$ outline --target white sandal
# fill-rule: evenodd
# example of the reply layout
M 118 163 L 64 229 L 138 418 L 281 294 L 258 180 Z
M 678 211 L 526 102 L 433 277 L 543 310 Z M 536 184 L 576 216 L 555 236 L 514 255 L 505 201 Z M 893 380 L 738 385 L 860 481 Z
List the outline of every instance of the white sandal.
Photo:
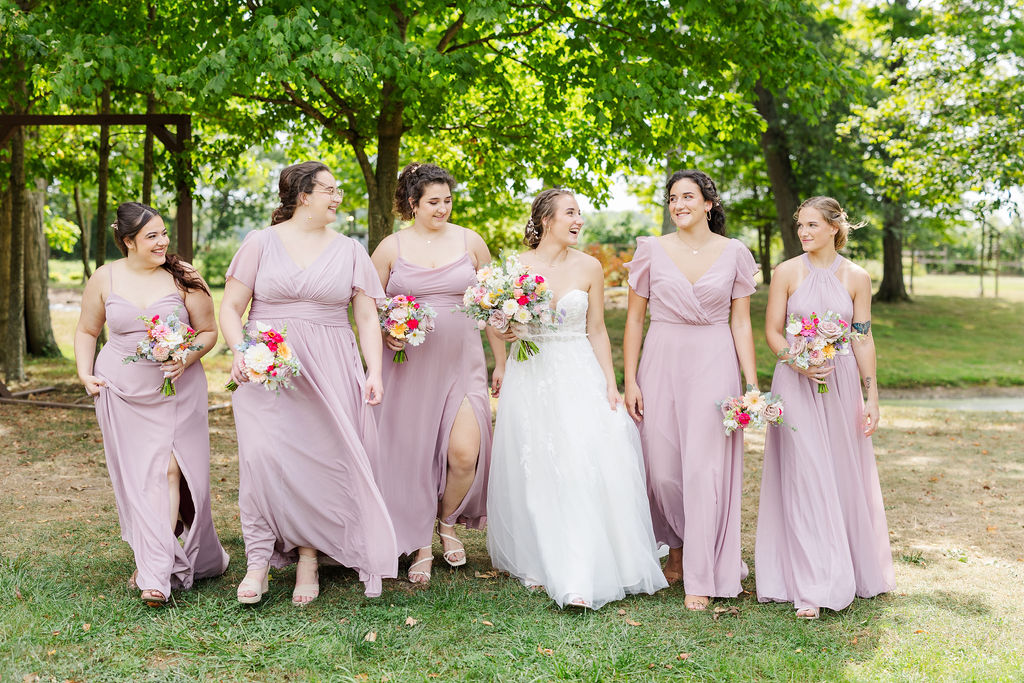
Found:
M 316 570 L 316 583 L 300 584 L 295 585 L 292 595 L 292 605 L 301 606 L 307 605 L 314 601 L 319 595 L 318 568 L 318 562 L 316 556 L 309 556 L 300 554 L 298 560 L 296 572 L 298 572 L 298 567 L 304 564 L 304 559 L 308 563 L 313 563 Z M 311 599 L 305 601 L 297 600 L 297 598 L 306 597 Z
M 407 575 L 410 583 L 417 584 L 426 583 L 430 581 L 431 575 L 431 571 L 415 570 L 413 568 L 418 565 L 428 562 L 432 563 L 433 558 L 432 554 L 426 557 L 411 563 L 408 569 Z M 424 581 L 414 581 L 413 576 L 420 576 L 424 577 Z M 431 550 L 431 546 L 427 546 L 419 549 L 420 551 L 425 550 Z
M 442 527 L 454 530 L 454 525 L 449 525 L 444 523 L 439 519 L 437 523 L 437 532 L 442 541 L 442 548 L 445 539 L 459 544 L 460 548 L 444 551 L 442 554 L 443 558 L 448 565 L 453 568 L 462 566 L 467 563 L 467 555 L 464 545 L 461 540 L 454 536 L 442 532 Z M 448 557 L 454 554 L 462 553 L 462 559 L 454 561 Z
M 239 584 L 236 592 L 237 602 L 244 604 L 255 604 L 260 602 L 264 593 L 268 592 L 269 586 L 269 582 L 268 578 L 269 572 L 269 566 L 265 569 L 261 582 L 249 577 L 248 573 Z M 253 596 L 243 596 L 237 592 L 242 590 L 255 592 L 257 594 Z

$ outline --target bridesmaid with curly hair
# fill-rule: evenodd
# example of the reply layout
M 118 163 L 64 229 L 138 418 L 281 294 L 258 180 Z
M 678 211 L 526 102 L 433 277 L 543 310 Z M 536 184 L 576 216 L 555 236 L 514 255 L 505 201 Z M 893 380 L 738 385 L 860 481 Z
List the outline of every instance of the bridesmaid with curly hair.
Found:
M 461 304 L 465 289 L 476 282 L 476 270 L 492 260 L 486 244 L 477 233 L 450 222 L 455 181 L 447 171 L 433 164 L 410 163 L 400 174 L 394 200 L 395 214 L 412 225 L 385 238 L 371 256 L 387 296 L 410 295 L 431 306 L 436 314 L 435 325 L 422 344 L 406 349 L 408 360 L 403 364 L 384 362 L 383 381 L 389 401 L 376 409 L 381 451 L 376 474 L 395 527 L 399 553 L 414 556 L 407 572 L 411 583 L 427 583 L 431 577 L 433 531 L 441 538 L 443 560 L 454 568 L 467 564 L 466 552 L 454 529 L 457 523 L 480 530 L 486 521 L 486 494 L 491 442 L 491 414 L 485 357 L 477 325 L 454 308 Z M 385 334 L 389 357 L 406 344 Z M 500 340 L 488 326 L 493 348 L 500 347 Z M 503 368 L 506 359 L 498 353 L 496 368 Z

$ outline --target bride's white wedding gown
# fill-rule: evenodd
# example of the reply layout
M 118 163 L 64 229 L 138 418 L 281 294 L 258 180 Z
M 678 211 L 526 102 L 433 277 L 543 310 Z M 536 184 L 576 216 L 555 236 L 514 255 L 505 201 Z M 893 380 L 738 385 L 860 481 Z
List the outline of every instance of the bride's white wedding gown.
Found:
M 573 289 L 558 301 L 560 323 L 556 329 L 520 335 L 537 342 L 541 352 L 520 363 L 510 356 L 502 386 L 494 434 L 488 493 L 488 550 L 494 566 L 520 579 L 527 586 L 542 586 L 560 606 L 581 601 L 594 609 L 633 593 L 652 593 L 667 586 L 658 561 L 649 508 L 640 440 L 635 425 L 621 406 L 613 413 L 607 400 L 605 378 L 586 335 L 587 292 Z

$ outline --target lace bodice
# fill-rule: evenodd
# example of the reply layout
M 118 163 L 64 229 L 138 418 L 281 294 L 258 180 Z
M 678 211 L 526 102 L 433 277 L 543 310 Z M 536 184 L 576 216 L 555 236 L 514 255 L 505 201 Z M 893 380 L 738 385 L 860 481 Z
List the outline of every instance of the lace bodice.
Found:
M 556 302 L 555 327 L 534 323 L 516 326 L 516 333 L 520 338 L 536 341 L 553 341 L 586 338 L 586 329 L 588 305 L 589 298 L 587 292 L 577 289 L 572 289 L 567 292 Z

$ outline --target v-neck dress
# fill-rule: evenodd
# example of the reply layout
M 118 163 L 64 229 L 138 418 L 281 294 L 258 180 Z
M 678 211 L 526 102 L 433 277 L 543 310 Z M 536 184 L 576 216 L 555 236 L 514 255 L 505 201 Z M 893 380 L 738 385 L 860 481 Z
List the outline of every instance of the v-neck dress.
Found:
M 466 288 L 476 283 L 476 270 L 468 251 L 453 262 L 436 268 L 421 267 L 401 257 L 400 240 L 398 257 L 392 265 L 386 290 L 387 296 L 410 295 L 431 306 L 436 313 L 435 327 L 418 347 L 406 346 L 407 361 L 401 365 L 392 362 L 393 351 L 384 350 L 383 376 L 385 401 L 374 409 L 379 430 L 380 456 L 375 467 L 379 484 L 395 527 L 399 553 L 408 554 L 431 544 L 433 523 L 446 486 L 448 444 L 455 417 L 466 400 L 476 419 L 481 437 L 475 476 L 466 497 L 444 523 L 461 523 L 470 528 L 482 529 L 486 520 L 486 496 L 491 444 L 491 418 L 486 363 L 479 331 L 474 321 L 454 309 L 461 304 Z
M 195 579 L 218 576 L 227 569 L 229 558 L 219 541 L 212 521 L 209 468 L 210 458 L 207 381 L 201 362 L 192 363 L 175 382 L 176 395 L 165 396 L 159 391 L 164 378 L 159 363 L 146 360 L 125 364 L 122 359 L 135 354 L 137 342 L 146 336 L 146 328 L 140 316 L 177 314 L 182 323 L 190 324 L 187 308 L 178 293 L 167 294 L 142 310 L 118 293 L 111 269 L 111 292 L 105 300 L 105 314 L 110 336 L 96 359 L 94 374 L 105 381 L 95 403 L 109 473 L 115 497 L 122 538 L 131 546 L 138 571 L 136 582 L 141 590 L 157 590 L 168 596 L 172 589 L 190 589 Z M 179 527 L 172 533 L 168 512 L 169 490 L 166 476 L 172 452 L 181 470 Z
M 857 360 L 852 353 L 829 361 L 836 368 L 827 379 L 828 393 L 817 393 L 817 385 L 783 363 L 776 366 L 771 389 L 785 399 L 785 422 L 795 429 L 769 428 L 766 440 L 755 551 L 757 596 L 760 601 L 793 602 L 796 609 L 818 607 L 840 610 L 849 605 L 855 596 L 870 597 L 891 590 L 894 579 L 889 537 L 872 441 L 862 432 L 863 404 Z M 808 273 L 787 301 L 787 316 L 833 311 L 849 322 L 853 317 L 853 303 L 846 287 L 835 274 L 844 259 L 838 255 L 829 268 L 815 268 L 806 255 L 800 255 Z
M 239 448 L 239 509 L 249 568 L 283 567 L 297 560 L 297 547 L 311 547 L 340 564 L 357 570 L 367 596 L 380 595 L 383 579 L 397 576 L 397 555 L 393 527 L 371 470 L 371 459 L 377 455 L 376 431 L 371 414 L 362 397 L 364 372 L 348 315 L 349 302 L 360 291 L 378 300 L 384 294 L 365 249 L 351 238 L 339 234 L 307 268 L 301 270 L 291 258 L 273 228 L 248 233 L 226 273 L 254 291 L 247 323 L 262 322 L 282 331 L 287 327 L 287 342 L 301 365 L 301 375 L 293 379 L 293 387 L 274 393 L 257 384 L 243 383 L 232 396 Z
M 729 319 L 733 299 L 750 296 L 756 289 L 753 277 L 758 268 L 749 250 L 741 241 L 732 238 L 710 268 L 693 284 L 683 274 L 656 237 L 640 237 L 632 261 L 628 263 L 630 288 L 649 301 L 650 321 L 636 378 L 644 400 L 644 416 L 639 425 L 647 471 L 648 492 L 656 540 L 683 551 L 683 581 L 687 594 L 717 597 L 734 597 L 742 591 L 741 580 L 748 574 L 740 549 L 740 515 L 743 467 L 742 430 L 726 437 L 716 402 L 741 393 L 743 386 Z

